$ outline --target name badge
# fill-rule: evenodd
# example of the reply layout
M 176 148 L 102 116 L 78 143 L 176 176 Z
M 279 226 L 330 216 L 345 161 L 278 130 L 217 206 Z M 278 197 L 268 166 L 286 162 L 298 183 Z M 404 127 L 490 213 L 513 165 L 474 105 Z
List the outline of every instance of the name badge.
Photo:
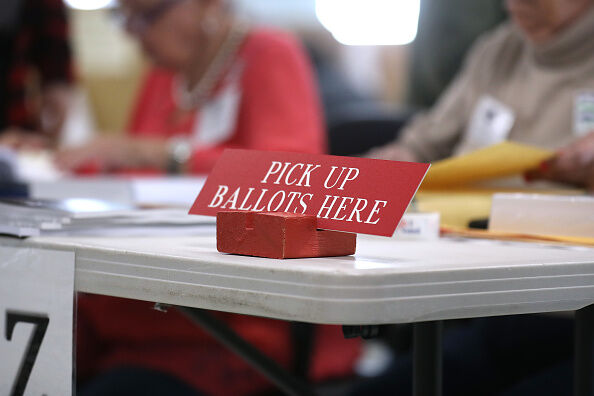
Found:
M 194 129 L 193 140 L 196 145 L 208 147 L 217 145 L 231 138 L 233 134 L 237 121 L 238 114 L 241 97 L 241 92 L 236 80 L 226 87 L 214 98 L 206 103 L 201 110 Z
M 462 145 L 460 153 L 468 152 L 505 141 L 508 137 L 515 120 L 514 112 L 507 106 L 491 96 L 485 95 L 479 99 L 470 120 Z
M 582 92 L 576 95 L 574 103 L 573 132 L 575 137 L 581 137 L 594 130 L 594 91 Z

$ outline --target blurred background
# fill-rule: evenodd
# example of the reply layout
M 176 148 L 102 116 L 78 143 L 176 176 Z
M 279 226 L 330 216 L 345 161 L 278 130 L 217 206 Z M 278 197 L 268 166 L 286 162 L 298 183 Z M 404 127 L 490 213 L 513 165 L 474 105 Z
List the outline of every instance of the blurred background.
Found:
M 401 124 L 416 110 L 429 107 L 457 71 L 466 51 L 477 36 L 505 19 L 502 0 L 471 1 L 467 0 L 366 0 L 231 0 L 232 5 L 243 19 L 254 23 L 280 27 L 296 34 L 306 47 L 316 70 L 333 154 L 352 154 L 362 149 L 348 146 L 359 143 L 348 135 L 367 129 L 366 145 L 374 146 L 391 140 Z M 75 55 L 75 69 L 80 88 L 76 125 L 70 125 L 71 132 L 91 129 L 105 133 L 117 133 L 125 128 L 127 117 L 146 63 L 133 40 L 121 29 L 113 15 L 114 0 L 65 0 L 69 10 L 72 44 Z

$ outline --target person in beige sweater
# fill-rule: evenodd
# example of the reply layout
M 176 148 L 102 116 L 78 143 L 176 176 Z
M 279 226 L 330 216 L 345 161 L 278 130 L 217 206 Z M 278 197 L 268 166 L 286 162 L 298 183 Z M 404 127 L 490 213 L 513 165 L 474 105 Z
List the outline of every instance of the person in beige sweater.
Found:
M 404 131 L 396 142 L 370 153 L 374 157 L 397 160 L 431 161 L 507 139 L 559 150 L 556 156 L 531 176 L 594 187 L 594 131 L 594 90 L 594 0 L 505 0 L 512 19 L 478 42 L 471 51 L 464 68 L 432 110 L 417 117 Z M 571 394 L 572 377 L 573 322 L 570 318 L 533 315 L 515 315 L 472 319 L 447 328 L 443 335 L 443 395 L 537 395 L 542 396 Z M 413 354 L 397 356 L 382 374 L 355 384 L 349 396 L 412 394 Z
M 552 149 L 563 147 L 594 129 L 594 0 L 505 0 L 511 19 L 477 41 L 469 52 L 462 70 L 431 110 L 416 117 L 403 131 L 395 142 L 367 153 L 368 157 L 397 160 L 430 162 L 507 140 L 515 141 Z

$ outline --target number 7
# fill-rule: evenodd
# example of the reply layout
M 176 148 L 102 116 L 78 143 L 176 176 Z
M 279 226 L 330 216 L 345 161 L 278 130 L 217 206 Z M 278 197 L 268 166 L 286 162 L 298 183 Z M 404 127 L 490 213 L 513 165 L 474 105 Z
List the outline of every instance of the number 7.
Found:
M 8 311 L 6 313 L 6 321 L 5 336 L 8 341 L 12 340 L 13 331 L 16 324 L 20 322 L 31 323 L 35 326 L 30 338 L 14 384 L 12 389 L 11 396 L 19 396 L 23 395 L 31 372 L 49 323 L 49 319 L 48 315 Z

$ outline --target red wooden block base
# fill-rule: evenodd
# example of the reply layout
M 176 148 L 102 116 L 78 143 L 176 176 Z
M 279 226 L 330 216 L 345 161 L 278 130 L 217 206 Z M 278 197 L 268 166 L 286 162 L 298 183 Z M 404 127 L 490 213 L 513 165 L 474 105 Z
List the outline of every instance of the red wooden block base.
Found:
M 217 213 L 217 248 L 219 252 L 271 258 L 294 258 L 340 256 L 355 254 L 356 247 L 356 234 L 336 231 L 322 230 L 317 230 L 317 220 L 316 216 L 290 213 L 272 212 L 260 212 L 230 211 Z

